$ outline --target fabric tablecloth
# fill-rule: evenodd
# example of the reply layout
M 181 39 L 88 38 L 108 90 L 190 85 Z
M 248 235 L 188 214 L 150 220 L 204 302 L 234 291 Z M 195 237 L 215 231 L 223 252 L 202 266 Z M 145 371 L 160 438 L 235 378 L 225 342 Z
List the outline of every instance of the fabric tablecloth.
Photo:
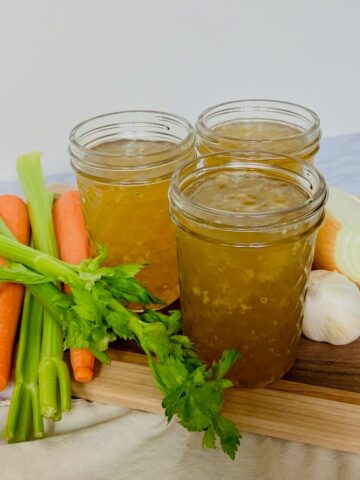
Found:
M 0 480 L 83 480 L 152 479 L 156 480 L 179 479 L 210 480 L 214 479 L 269 480 L 360 480 L 360 455 L 351 454 L 252 434 L 244 433 L 240 449 L 235 461 L 231 461 L 219 450 L 202 450 L 200 434 L 189 433 L 174 421 L 168 426 L 163 416 L 150 414 L 112 406 L 78 400 L 74 400 L 72 411 L 65 415 L 61 423 L 46 423 L 47 438 L 27 443 L 8 445 L 0 439 Z M 316 163 L 325 176 L 329 184 L 338 186 L 354 194 L 360 194 L 360 134 L 324 138 Z M 9 400 L 0 400 L 0 430 L 3 430 L 8 410 Z M 71 183 L 75 180 L 70 173 L 47 179 L 49 183 Z M 9 182 L 0 184 L 0 193 L 19 191 L 18 185 Z M 9 391 L 0 393 L 0 399 L 8 397 Z

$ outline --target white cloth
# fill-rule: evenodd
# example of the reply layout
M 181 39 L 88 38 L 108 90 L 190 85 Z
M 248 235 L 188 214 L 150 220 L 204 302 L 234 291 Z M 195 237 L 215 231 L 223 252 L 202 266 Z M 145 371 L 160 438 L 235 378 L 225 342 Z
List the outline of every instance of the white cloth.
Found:
M 128 410 L 124 408 L 97 404 L 75 399 L 72 411 L 65 415 L 61 422 L 56 423 L 56 431 L 47 431 L 47 438 L 31 442 L 7 445 L 0 440 L 0 480 L 183 480 L 210 480 L 214 479 L 237 480 L 360 480 L 360 456 L 341 452 L 249 434 L 245 434 L 236 461 L 231 461 L 219 450 L 203 450 L 201 446 L 201 435 L 188 432 L 175 422 L 167 425 L 164 416 Z M 0 407 L 0 428 L 3 429 L 8 411 L 8 402 L 1 402 Z

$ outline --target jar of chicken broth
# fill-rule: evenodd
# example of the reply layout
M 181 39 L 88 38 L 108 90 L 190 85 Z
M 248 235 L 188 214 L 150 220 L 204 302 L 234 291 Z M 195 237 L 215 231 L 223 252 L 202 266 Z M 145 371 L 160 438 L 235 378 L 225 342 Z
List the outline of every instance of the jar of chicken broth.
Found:
M 230 371 L 230 376 L 238 386 L 259 386 L 268 384 L 281 378 L 294 362 L 301 328 L 305 289 L 312 262 L 317 231 L 323 219 L 327 190 L 323 176 L 308 163 L 285 157 L 287 168 L 269 161 L 271 153 L 228 152 L 201 157 L 179 168 L 173 177 L 169 194 L 171 213 L 176 229 L 180 282 L 180 297 L 183 314 L 184 333 L 191 338 L 203 359 L 211 364 L 227 348 L 237 348 L 242 355 Z M 278 160 L 281 154 L 272 154 Z M 263 155 L 265 162 L 259 161 Z
M 208 108 L 199 117 L 196 125 L 197 145 L 197 150 L 201 154 L 230 150 L 266 151 L 289 154 L 311 162 L 319 149 L 321 134 L 319 117 L 312 111 L 302 106 L 288 102 L 256 99 L 257 100 L 242 100 L 225 103 Z
M 108 256 L 108 264 L 113 265 L 130 262 L 148 264 L 137 277 L 152 293 L 168 304 L 178 298 L 178 276 L 174 228 L 170 219 L 167 195 L 171 176 L 176 167 L 194 157 L 194 132 L 192 126 L 184 119 L 175 115 L 152 111 L 124 111 L 97 116 L 82 122 L 71 131 L 69 147 L 72 165 L 76 173 L 78 187 L 80 191 L 83 211 L 93 253 L 95 253 L 99 244 L 107 248 Z

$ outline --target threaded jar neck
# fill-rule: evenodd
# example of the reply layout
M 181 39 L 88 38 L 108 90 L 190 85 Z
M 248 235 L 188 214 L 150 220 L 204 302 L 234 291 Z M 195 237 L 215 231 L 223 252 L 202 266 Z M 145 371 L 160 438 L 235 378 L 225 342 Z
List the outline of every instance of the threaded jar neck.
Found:
M 268 241 L 272 234 L 278 241 L 294 234 L 300 234 L 316 228 L 321 222 L 323 217 L 323 208 L 327 198 L 327 188 L 324 179 L 317 169 L 305 162 L 288 156 L 266 152 L 238 152 L 230 151 L 200 157 L 193 161 L 188 162 L 177 169 L 172 178 L 169 195 L 170 207 L 173 220 L 179 227 L 192 231 L 197 231 L 197 225 L 201 225 L 202 235 L 206 231 L 209 236 L 221 240 L 221 232 L 239 233 L 238 239 L 240 243 L 254 242 L 254 244 Z M 260 181 L 264 178 L 282 181 L 304 192 L 304 201 L 296 206 L 265 209 L 251 212 L 239 209 L 215 208 L 197 200 L 192 195 L 195 189 L 203 188 L 204 179 L 213 178 L 218 181 L 219 174 L 232 175 L 257 175 Z
M 134 110 L 111 113 L 102 115 L 88 119 L 74 127 L 70 133 L 69 148 L 72 167 L 76 172 L 100 181 L 115 183 L 143 183 L 162 180 L 170 177 L 177 165 L 184 159 L 188 159 L 195 142 L 194 129 L 188 121 L 178 116 L 163 112 Z M 108 148 L 113 144 L 116 148 Z M 106 144 L 107 148 L 101 148 Z

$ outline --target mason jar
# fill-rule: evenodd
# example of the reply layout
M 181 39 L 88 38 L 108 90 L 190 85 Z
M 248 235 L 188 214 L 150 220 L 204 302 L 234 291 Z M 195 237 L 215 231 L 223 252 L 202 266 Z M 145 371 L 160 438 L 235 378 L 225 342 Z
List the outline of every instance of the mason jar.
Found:
M 71 164 L 76 173 L 78 187 L 80 191 L 83 211 L 93 254 L 97 251 L 98 245 L 104 246 L 108 254 L 108 265 L 115 265 L 123 263 L 142 263 L 147 264 L 137 277 L 152 293 L 169 305 L 178 297 L 178 276 L 174 228 L 170 219 L 167 195 L 171 176 L 176 167 L 193 158 L 195 137 L 192 126 L 184 119 L 175 115 L 153 111 L 123 111 L 98 116 L 87 120 L 74 127 L 70 134 L 69 150 L 71 155 Z
M 293 365 L 300 336 L 306 283 L 313 259 L 316 234 L 323 219 L 327 190 L 324 180 L 320 173 L 308 163 L 285 157 L 287 168 L 269 161 L 270 153 L 227 152 L 200 157 L 178 168 L 173 177 L 169 194 L 171 214 L 176 230 L 180 285 L 180 299 L 182 308 L 184 333 L 194 342 L 201 358 L 210 363 L 218 359 L 225 348 L 237 348 L 241 355 L 230 371 L 230 376 L 238 386 L 263 386 L 278 380 Z M 281 154 L 273 154 L 278 160 Z M 263 155 L 266 161 L 260 161 Z
M 319 149 L 321 134 L 319 117 L 312 111 L 300 105 L 279 101 L 258 99 L 256 100 L 243 100 L 228 102 L 208 108 L 200 115 L 196 124 L 197 148 L 199 154 L 213 153 L 228 150 L 268 151 L 288 154 L 312 162 Z

